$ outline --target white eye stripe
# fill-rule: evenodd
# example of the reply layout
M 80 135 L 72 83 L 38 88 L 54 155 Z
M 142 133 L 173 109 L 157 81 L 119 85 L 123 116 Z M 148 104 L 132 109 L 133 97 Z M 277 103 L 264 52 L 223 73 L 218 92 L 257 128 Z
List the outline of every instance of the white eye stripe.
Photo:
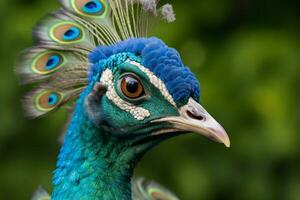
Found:
M 177 106 L 174 100 L 170 94 L 162 80 L 160 79 L 152 72 L 147 68 L 143 66 L 139 63 L 128 59 L 129 60 L 125 61 L 131 64 L 136 66 L 149 77 L 150 81 L 161 93 L 165 98 L 167 100 L 175 107 L 177 108 Z
M 112 71 L 109 69 L 107 69 L 102 73 L 100 81 L 103 85 L 107 86 L 107 90 L 106 94 L 107 98 L 111 101 L 117 106 L 121 109 L 133 115 L 133 117 L 140 121 L 145 119 L 145 118 L 150 116 L 150 112 L 147 110 L 141 107 L 139 107 L 127 102 L 120 98 L 116 91 L 114 86 L 113 79 L 114 77 Z

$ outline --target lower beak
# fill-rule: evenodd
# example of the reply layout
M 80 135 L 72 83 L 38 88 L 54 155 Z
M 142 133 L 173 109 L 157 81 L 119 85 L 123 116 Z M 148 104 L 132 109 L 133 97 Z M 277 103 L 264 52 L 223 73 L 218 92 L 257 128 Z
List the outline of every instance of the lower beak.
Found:
M 179 110 L 180 116 L 172 116 L 159 119 L 153 122 L 167 122 L 173 125 L 173 128 L 178 131 L 188 131 L 203 135 L 217 142 L 222 143 L 227 147 L 230 147 L 230 141 L 228 136 L 226 132 L 222 126 L 199 104 L 194 99 L 190 98 L 187 104 L 183 106 Z

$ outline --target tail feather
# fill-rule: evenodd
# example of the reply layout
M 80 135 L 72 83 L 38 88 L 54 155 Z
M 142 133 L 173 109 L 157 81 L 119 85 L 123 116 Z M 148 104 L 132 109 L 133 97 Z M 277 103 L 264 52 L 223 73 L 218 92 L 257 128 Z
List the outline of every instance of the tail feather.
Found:
M 36 47 L 29 49 L 25 50 L 21 55 L 19 61 L 16 66 L 16 71 L 20 76 L 23 84 L 38 82 L 47 80 L 55 74 L 64 70 L 76 71 L 76 69 L 80 67 L 87 71 L 88 65 L 86 56 L 79 53 L 74 52 L 57 50 L 43 47 Z
M 57 46 L 62 46 L 67 49 L 71 47 L 74 48 L 89 52 L 92 51 L 95 46 L 94 38 L 92 33 L 88 31 L 85 27 L 70 17 L 68 13 L 65 10 L 61 9 L 53 13 L 48 16 L 37 25 L 33 32 L 35 39 L 38 44 L 43 44 Z
M 79 97 L 80 93 L 88 85 L 88 73 L 90 64 L 87 56 L 99 45 L 110 45 L 129 38 L 146 37 L 154 24 L 160 17 L 170 22 L 174 20 L 175 16 L 171 5 L 167 4 L 157 10 L 157 0 L 59 0 L 63 8 L 51 14 L 41 21 L 34 30 L 35 46 L 24 52 L 17 63 L 16 70 L 20 76 L 24 84 L 33 83 L 37 85 L 37 89 L 27 94 L 23 99 L 25 110 L 28 116 L 33 117 L 38 117 L 58 109 Z

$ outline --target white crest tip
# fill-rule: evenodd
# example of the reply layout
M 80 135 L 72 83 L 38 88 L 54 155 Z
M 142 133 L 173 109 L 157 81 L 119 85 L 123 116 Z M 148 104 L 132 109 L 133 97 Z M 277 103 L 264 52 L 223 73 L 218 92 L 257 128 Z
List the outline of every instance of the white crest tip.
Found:
M 162 18 L 168 22 L 169 23 L 171 23 L 175 21 L 176 19 L 174 10 L 172 5 L 170 4 L 166 4 L 162 6 L 161 10 Z
M 157 15 L 157 0 L 140 0 L 141 4 L 143 5 L 143 9 L 146 11 L 151 12 L 155 15 Z

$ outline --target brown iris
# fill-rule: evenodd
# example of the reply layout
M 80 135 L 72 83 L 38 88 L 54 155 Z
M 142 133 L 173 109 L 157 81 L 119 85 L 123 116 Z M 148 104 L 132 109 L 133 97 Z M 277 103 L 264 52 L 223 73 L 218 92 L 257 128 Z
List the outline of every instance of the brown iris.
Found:
M 123 94 L 127 97 L 131 99 L 136 99 L 141 97 L 145 94 L 144 89 L 141 83 L 134 75 L 129 74 L 124 76 L 121 79 L 121 90 Z

